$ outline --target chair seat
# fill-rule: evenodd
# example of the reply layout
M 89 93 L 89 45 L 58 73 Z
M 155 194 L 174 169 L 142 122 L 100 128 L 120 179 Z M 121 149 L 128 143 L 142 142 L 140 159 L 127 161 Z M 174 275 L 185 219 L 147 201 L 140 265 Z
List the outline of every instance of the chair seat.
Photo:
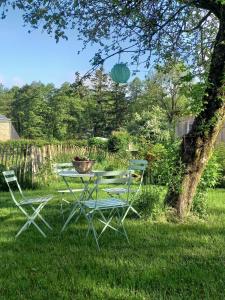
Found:
M 126 188 L 106 188 L 102 190 L 106 192 L 108 193 L 115 194 L 121 194 L 128 193 L 128 189 Z M 130 191 L 130 193 L 134 193 L 138 191 L 134 189 L 130 189 L 129 193 Z
M 74 189 L 68 190 L 70 189 L 67 189 L 63 190 L 57 190 L 58 193 L 70 193 L 71 191 L 74 192 L 81 192 L 85 190 L 83 189 Z
M 25 205 L 34 204 L 47 202 L 54 197 L 51 195 L 48 196 L 44 197 L 32 198 L 26 199 L 20 202 L 20 205 Z
M 96 201 L 94 200 L 89 200 L 82 202 L 84 206 L 85 206 L 90 209 L 95 209 L 93 208 L 100 209 L 105 209 L 121 207 L 126 207 L 130 205 L 126 202 L 119 199 L 113 198 L 109 198 L 107 199 L 101 199 Z

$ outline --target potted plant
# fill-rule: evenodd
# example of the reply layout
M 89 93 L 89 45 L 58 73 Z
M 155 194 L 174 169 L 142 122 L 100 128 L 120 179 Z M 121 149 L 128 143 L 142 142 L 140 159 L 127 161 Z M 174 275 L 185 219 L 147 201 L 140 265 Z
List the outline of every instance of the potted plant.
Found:
M 74 167 L 77 172 L 82 174 L 91 172 L 93 164 L 95 163 L 95 160 L 92 160 L 86 157 L 79 157 L 77 156 L 73 158 L 72 163 Z

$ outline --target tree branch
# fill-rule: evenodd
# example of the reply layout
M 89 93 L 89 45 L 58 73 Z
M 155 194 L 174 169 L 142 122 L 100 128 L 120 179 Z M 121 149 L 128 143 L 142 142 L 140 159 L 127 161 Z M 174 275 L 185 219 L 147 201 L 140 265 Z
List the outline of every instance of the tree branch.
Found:
M 188 30 L 184 30 L 183 32 L 191 32 L 201 28 L 202 25 L 207 19 L 211 14 L 213 12 L 209 11 L 199 22 L 196 26 Z

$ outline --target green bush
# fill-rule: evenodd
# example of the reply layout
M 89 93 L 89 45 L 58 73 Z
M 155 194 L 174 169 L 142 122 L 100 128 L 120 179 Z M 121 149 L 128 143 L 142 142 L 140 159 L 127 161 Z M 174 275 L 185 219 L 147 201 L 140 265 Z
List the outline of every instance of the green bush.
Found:
M 108 146 L 108 139 L 97 137 L 93 137 L 89 139 L 88 142 L 88 146 L 91 147 L 95 147 L 99 149 L 107 150 Z
M 182 171 L 182 168 L 179 168 L 177 164 L 177 160 L 179 149 L 179 141 L 175 142 L 167 145 L 159 144 L 152 145 L 149 150 L 145 157 L 149 162 L 148 171 L 147 169 L 148 182 L 159 185 L 169 185 L 174 183 L 172 182 L 177 182 L 177 180 L 174 180 L 174 175 L 175 177 L 179 176 Z
M 134 202 L 134 206 L 137 211 L 143 216 L 147 218 L 151 218 L 154 219 L 162 213 L 164 209 L 162 193 L 163 191 L 162 187 L 158 186 L 149 185 L 147 186 L 143 186 L 141 193 L 137 195 L 137 196 Z
M 219 165 L 220 169 L 220 175 L 221 175 L 217 182 L 216 186 L 221 188 L 225 188 L 225 143 L 220 143 L 216 148 L 213 156 L 215 157 Z
M 131 138 L 130 134 L 126 131 L 114 131 L 109 139 L 108 144 L 108 150 L 111 152 L 123 152 L 127 150 L 128 148 L 129 143 L 131 142 Z
M 221 169 L 219 164 L 215 155 L 213 155 L 211 159 L 210 159 L 204 172 L 202 176 L 196 192 L 196 194 L 193 200 L 192 207 L 192 211 L 200 217 L 205 217 L 207 214 L 208 205 L 207 204 L 207 193 L 209 188 L 212 188 L 216 186 L 221 177 Z

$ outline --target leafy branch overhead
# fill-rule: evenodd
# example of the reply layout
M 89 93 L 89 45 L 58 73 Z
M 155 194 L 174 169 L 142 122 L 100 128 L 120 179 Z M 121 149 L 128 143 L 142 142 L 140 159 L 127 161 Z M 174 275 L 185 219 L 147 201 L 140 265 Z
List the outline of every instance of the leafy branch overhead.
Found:
M 196 66 L 196 62 L 200 69 L 206 65 L 212 49 L 218 27 L 218 22 L 219 12 L 218 5 L 214 8 L 215 1 L 181 1 L 167 0 L 149 1 L 145 0 L 133 1 L 128 0 L 100 1 L 89 0 L 87 1 L 46 1 L 34 0 L 20 1 L 1 1 L 2 15 L 4 18 L 10 5 L 23 11 L 24 22 L 34 28 L 42 28 L 50 34 L 54 36 L 57 42 L 62 38 L 67 39 L 67 33 L 69 29 L 76 29 L 78 33 L 78 38 L 84 41 L 84 48 L 90 43 L 97 43 L 100 47 L 92 61 L 93 65 L 98 65 L 110 56 L 123 52 L 130 53 L 132 62 L 136 62 L 140 60 L 145 66 L 149 67 L 152 57 L 156 60 L 167 57 L 174 53 L 181 59 L 185 59 L 188 63 Z M 190 57 L 190 50 L 192 54 Z

